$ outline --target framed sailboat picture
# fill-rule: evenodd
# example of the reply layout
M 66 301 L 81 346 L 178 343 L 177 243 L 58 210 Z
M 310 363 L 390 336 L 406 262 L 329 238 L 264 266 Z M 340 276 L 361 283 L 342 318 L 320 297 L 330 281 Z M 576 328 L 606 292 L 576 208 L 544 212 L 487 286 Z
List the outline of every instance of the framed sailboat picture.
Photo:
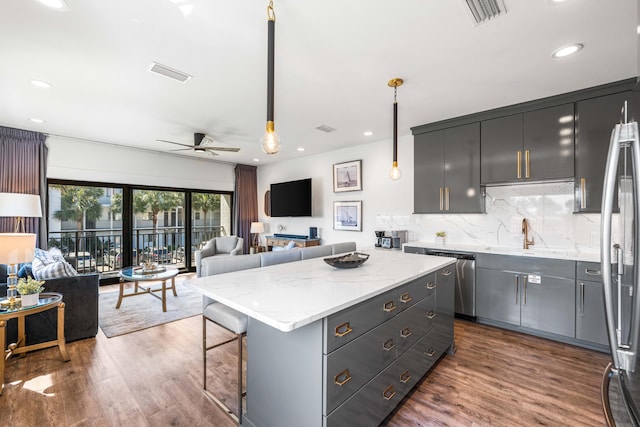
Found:
M 346 162 L 333 165 L 333 191 L 335 192 L 362 191 L 362 161 L 360 160 Z
M 337 230 L 358 231 L 362 231 L 362 201 L 336 201 L 334 204 L 334 229 Z

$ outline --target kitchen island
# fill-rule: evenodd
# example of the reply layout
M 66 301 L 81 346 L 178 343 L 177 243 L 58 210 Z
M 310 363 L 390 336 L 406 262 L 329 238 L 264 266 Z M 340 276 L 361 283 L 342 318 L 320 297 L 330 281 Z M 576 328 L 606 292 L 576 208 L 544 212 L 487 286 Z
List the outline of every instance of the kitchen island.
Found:
M 289 426 L 374 425 L 379 423 L 447 350 L 453 351 L 453 323 L 454 259 L 417 255 L 381 249 L 363 250 L 371 256 L 360 268 L 337 270 L 318 258 L 188 280 L 187 285 L 201 293 L 249 316 L 247 336 L 247 400 L 243 424 L 254 426 Z

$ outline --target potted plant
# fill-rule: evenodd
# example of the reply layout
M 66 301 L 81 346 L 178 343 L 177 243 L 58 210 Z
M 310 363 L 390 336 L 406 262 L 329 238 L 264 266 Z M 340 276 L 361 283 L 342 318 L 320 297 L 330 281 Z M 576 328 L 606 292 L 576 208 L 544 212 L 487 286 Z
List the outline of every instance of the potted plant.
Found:
M 39 293 L 43 291 L 45 287 L 41 286 L 46 282 L 33 279 L 30 277 L 26 279 L 22 278 L 18 280 L 17 286 L 17 290 L 21 297 L 21 303 L 23 307 L 28 307 L 37 305 L 39 300 Z
M 446 233 L 445 231 L 439 231 L 435 233 L 436 235 L 436 243 L 440 243 L 440 244 L 444 245 L 445 241 Z

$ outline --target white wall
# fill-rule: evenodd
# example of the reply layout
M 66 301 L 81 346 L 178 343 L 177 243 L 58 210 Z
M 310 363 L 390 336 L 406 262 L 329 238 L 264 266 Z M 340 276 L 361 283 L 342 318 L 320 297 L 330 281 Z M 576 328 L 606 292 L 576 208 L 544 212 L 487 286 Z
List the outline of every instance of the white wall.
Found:
M 314 226 L 319 228 L 319 235 L 323 243 L 332 243 L 346 241 L 356 241 L 358 248 L 374 246 L 377 214 L 408 216 L 413 210 L 413 136 L 400 137 L 398 143 L 398 156 L 399 166 L 404 175 L 399 181 L 392 181 L 388 176 L 392 161 L 392 141 L 388 140 L 334 151 L 318 155 L 302 157 L 298 160 L 284 161 L 258 167 L 258 201 L 260 221 L 265 223 L 265 234 L 281 233 L 308 235 L 309 227 Z M 264 195 L 271 183 L 300 179 L 312 178 L 312 198 L 313 216 L 298 218 L 275 218 L 267 217 L 264 212 Z M 333 193 L 333 164 L 362 159 L 362 191 Z M 333 230 L 333 201 L 358 201 L 362 201 L 362 232 Z M 279 224 L 284 227 L 284 231 L 278 231 Z
M 49 148 L 47 178 L 143 185 L 226 191 L 234 191 L 234 165 L 219 163 L 193 158 L 107 144 L 60 137 L 49 136 L 45 142 Z

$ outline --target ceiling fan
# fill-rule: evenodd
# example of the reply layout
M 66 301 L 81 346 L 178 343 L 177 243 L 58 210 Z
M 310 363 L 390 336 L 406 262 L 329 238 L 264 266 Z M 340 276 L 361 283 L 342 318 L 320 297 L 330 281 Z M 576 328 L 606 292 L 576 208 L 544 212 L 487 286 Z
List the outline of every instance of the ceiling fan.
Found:
M 215 142 L 213 138 L 202 133 L 194 133 L 194 145 L 184 144 L 166 140 L 156 140 L 160 142 L 164 142 L 185 147 L 189 147 L 180 149 L 168 150 L 171 151 L 182 151 L 193 150 L 197 152 L 205 152 L 213 156 L 220 155 L 215 151 L 230 152 L 236 152 L 240 151 L 240 148 L 232 147 L 224 147 L 214 146 Z

